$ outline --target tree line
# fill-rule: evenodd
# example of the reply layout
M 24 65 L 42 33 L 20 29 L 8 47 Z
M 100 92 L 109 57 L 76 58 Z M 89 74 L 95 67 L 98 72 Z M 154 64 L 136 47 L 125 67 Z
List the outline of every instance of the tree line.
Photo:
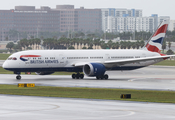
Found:
M 42 40 L 38 38 L 32 39 L 26 40 L 28 39 L 23 39 L 17 42 L 19 43 L 15 44 L 12 42 L 8 43 L 6 47 L 7 48 L 10 50 L 12 50 L 12 49 L 16 51 L 23 50 L 29 50 L 33 49 L 38 50 L 36 49 L 41 49 L 41 47 L 44 49 L 120 49 L 138 49 L 144 46 L 144 42 L 143 40 L 134 42 L 128 41 L 113 42 L 112 40 L 108 40 L 108 42 L 103 41 L 99 39 L 94 39 L 94 40 L 89 38 L 85 39 L 79 38 L 71 38 L 73 39 L 67 38 L 63 38 L 63 37 L 59 39 L 51 38 L 44 39 Z

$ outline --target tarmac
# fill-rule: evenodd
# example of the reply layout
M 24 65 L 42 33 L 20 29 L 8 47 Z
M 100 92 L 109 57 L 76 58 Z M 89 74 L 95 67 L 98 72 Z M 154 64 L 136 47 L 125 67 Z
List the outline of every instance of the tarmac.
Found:
M 150 66 L 144 68 L 131 71 L 119 72 L 121 71 L 109 71 L 106 73 L 110 76 L 108 80 L 98 80 L 97 81 L 95 77 L 86 77 L 82 80 L 83 79 L 72 79 L 70 75 L 48 75 L 44 76 L 36 75 L 22 75 L 21 74 L 22 78 L 21 80 L 16 80 L 16 75 L 12 74 L 10 75 L 2 74 L 0 75 L 1 81 L 0 79 L 0 84 L 13 84 L 17 85 L 19 83 L 34 83 L 37 85 L 46 86 L 50 86 L 71 87 L 79 87 L 100 88 L 113 88 L 132 89 L 153 90 L 158 90 L 175 91 L 175 67 L 168 67 L 154 66 Z
M 121 101 L 105 100 L 83 99 L 60 98 L 40 97 L 17 96 L 11 95 L 0 95 L 0 107 L 1 105 L 0 114 L 0 119 L 3 120 L 24 120 L 22 119 L 29 120 L 117 120 L 153 120 L 174 120 L 175 118 L 175 113 L 174 115 L 175 108 L 175 104 L 155 103 L 139 102 Z
M 43 97 L 21 96 L 13 95 L 0 95 L 0 120 L 19 120 L 23 119 L 28 120 L 36 120 L 40 119 L 45 120 L 56 120 L 60 119 L 69 120 L 123 120 L 129 119 L 130 120 L 146 120 L 150 119 L 159 120 L 175 120 L 175 113 L 174 115 L 175 108 L 175 104 L 160 103 L 138 102 L 112 100 L 108 100 L 81 99 L 63 98 Z M 175 67 L 150 66 L 141 69 L 130 71 L 120 72 L 112 71 L 106 72 L 109 76 L 109 80 L 97 80 L 94 78 L 85 77 L 83 80 L 79 80 L 73 79 L 68 75 L 49 75 L 45 76 L 33 75 L 22 75 L 22 80 L 16 80 L 16 75 L 12 75 L 0 74 L 0 84 L 12 84 L 16 85 L 19 83 L 34 83 L 38 85 L 69 87 L 78 87 L 101 88 L 111 88 L 132 89 L 155 90 L 171 91 L 175 91 Z

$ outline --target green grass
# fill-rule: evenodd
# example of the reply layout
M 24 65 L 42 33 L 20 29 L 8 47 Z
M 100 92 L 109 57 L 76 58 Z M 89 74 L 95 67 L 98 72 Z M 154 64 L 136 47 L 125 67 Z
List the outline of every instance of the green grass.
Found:
M 13 74 L 13 72 L 12 71 L 8 71 L 4 69 L 1 67 L 0 68 L 0 74 Z
M 0 94 L 20 95 L 32 96 L 36 96 L 55 97 L 73 98 L 77 98 L 96 99 L 117 100 L 139 101 L 148 102 L 152 102 L 171 103 L 175 103 L 175 92 L 171 91 L 157 91 L 143 90 L 139 90 L 121 89 L 114 89 L 96 88 L 77 88 L 59 87 L 40 86 L 37 86 L 33 88 L 18 88 L 17 85 L 0 85 Z M 131 99 L 121 99 L 120 96 L 122 94 L 131 94 Z
M 0 54 L 0 60 L 5 60 L 12 54 Z
M 154 64 L 155 65 L 168 66 L 175 66 L 175 60 L 164 60 L 164 61 Z

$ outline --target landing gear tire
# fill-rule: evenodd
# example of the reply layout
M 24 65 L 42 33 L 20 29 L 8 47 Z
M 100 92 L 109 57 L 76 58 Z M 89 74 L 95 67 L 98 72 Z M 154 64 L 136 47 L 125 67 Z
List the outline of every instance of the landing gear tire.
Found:
M 106 79 L 108 79 L 108 75 L 106 73 L 104 76 L 104 79 L 108 80 Z
M 84 74 L 80 74 L 79 78 L 80 76 L 80 79 L 82 79 L 84 78 Z
M 96 79 L 99 80 L 101 78 L 98 76 L 96 76 Z
M 75 79 L 76 75 L 74 74 L 72 74 L 72 79 Z
M 84 74 L 80 74 L 78 73 L 76 74 L 72 74 L 72 79 L 83 79 L 84 78 Z
M 21 76 L 19 75 L 17 76 L 16 77 L 17 80 L 21 80 Z
M 76 74 L 76 79 L 79 79 L 80 74 Z
M 97 80 L 102 79 L 106 79 L 107 80 L 108 79 L 108 75 L 106 74 L 102 76 L 96 76 L 96 78 Z

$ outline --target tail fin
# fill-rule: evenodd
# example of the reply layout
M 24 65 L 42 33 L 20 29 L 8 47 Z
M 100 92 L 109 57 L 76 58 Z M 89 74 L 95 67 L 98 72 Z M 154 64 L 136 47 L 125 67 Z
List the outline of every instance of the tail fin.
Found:
M 163 20 L 163 21 L 159 26 L 155 32 L 150 38 L 143 48 L 147 50 L 152 52 L 156 52 L 160 53 L 162 49 L 163 40 L 164 40 L 167 28 L 168 28 L 169 20 Z

